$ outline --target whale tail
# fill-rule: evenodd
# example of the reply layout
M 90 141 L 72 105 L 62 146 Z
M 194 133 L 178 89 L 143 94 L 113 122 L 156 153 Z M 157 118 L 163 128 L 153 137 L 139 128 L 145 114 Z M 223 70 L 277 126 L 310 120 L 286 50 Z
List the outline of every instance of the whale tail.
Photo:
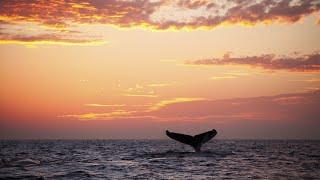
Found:
M 193 136 L 177 133 L 171 132 L 167 130 L 166 131 L 166 135 L 172 139 L 191 146 L 195 149 L 196 152 L 200 152 L 201 150 L 201 146 L 205 143 L 212 139 L 217 133 L 217 132 L 214 128 L 213 130 L 203 133 Z

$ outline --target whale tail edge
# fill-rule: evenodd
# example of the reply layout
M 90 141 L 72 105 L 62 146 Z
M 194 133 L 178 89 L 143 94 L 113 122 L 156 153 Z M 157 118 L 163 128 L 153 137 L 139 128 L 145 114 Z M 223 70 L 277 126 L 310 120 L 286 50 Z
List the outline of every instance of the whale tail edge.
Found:
M 193 136 L 168 131 L 167 129 L 166 131 L 166 135 L 170 138 L 179 142 L 185 144 L 192 146 L 196 152 L 200 152 L 201 150 L 202 145 L 209 141 L 215 136 L 216 136 L 217 132 L 214 128 L 213 130 L 209 131 Z

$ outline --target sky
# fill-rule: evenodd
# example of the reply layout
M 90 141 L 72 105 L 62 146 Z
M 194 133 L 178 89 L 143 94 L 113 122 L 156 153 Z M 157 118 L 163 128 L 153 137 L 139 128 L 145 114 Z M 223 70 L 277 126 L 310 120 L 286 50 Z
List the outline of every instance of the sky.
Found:
M 217 139 L 320 139 L 320 1 L 314 0 L 166 0 L 1 0 L 0 5 L 0 139 L 164 139 L 166 130 L 189 134 L 195 134 L 214 129 L 218 131 Z

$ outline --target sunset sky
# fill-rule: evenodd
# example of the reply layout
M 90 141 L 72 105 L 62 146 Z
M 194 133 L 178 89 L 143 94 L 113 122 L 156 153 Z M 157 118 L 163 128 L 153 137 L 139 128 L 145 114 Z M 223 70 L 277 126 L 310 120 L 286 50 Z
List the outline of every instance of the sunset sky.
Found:
M 165 129 L 185 133 L 194 134 L 217 128 L 218 133 L 217 138 L 274 139 L 320 139 L 320 0 L 314 0 L 162 0 L 0 0 L 0 138 L 34 138 L 38 139 L 65 138 L 79 139 L 96 138 L 118 139 L 153 138 L 166 138 L 164 133 Z

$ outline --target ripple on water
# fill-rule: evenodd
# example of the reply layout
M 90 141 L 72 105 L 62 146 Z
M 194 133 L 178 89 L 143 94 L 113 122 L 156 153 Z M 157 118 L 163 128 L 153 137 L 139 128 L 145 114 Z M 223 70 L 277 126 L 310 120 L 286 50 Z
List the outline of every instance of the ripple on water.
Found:
M 194 153 L 192 148 L 171 141 L 159 140 L 130 141 L 118 140 L 105 140 L 97 141 L 0 141 L 0 179 L 14 178 L 33 179 L 39 179 L 43 178 L 54 179 L 82 179 L 99 178 L 122 179 L 141 179 L 145 178 L 166 179 L 206 179 L 210 178 L 253 179 L 259 178 L 268 179 L 275 179 L 288 178 L 295 179 L 308 178 L 310 179 L 320 177 L 320 145 L 319 141 L 225 141 L 219 140 L 211 141 L 203 147 L 203 152 L 198 153 Z

